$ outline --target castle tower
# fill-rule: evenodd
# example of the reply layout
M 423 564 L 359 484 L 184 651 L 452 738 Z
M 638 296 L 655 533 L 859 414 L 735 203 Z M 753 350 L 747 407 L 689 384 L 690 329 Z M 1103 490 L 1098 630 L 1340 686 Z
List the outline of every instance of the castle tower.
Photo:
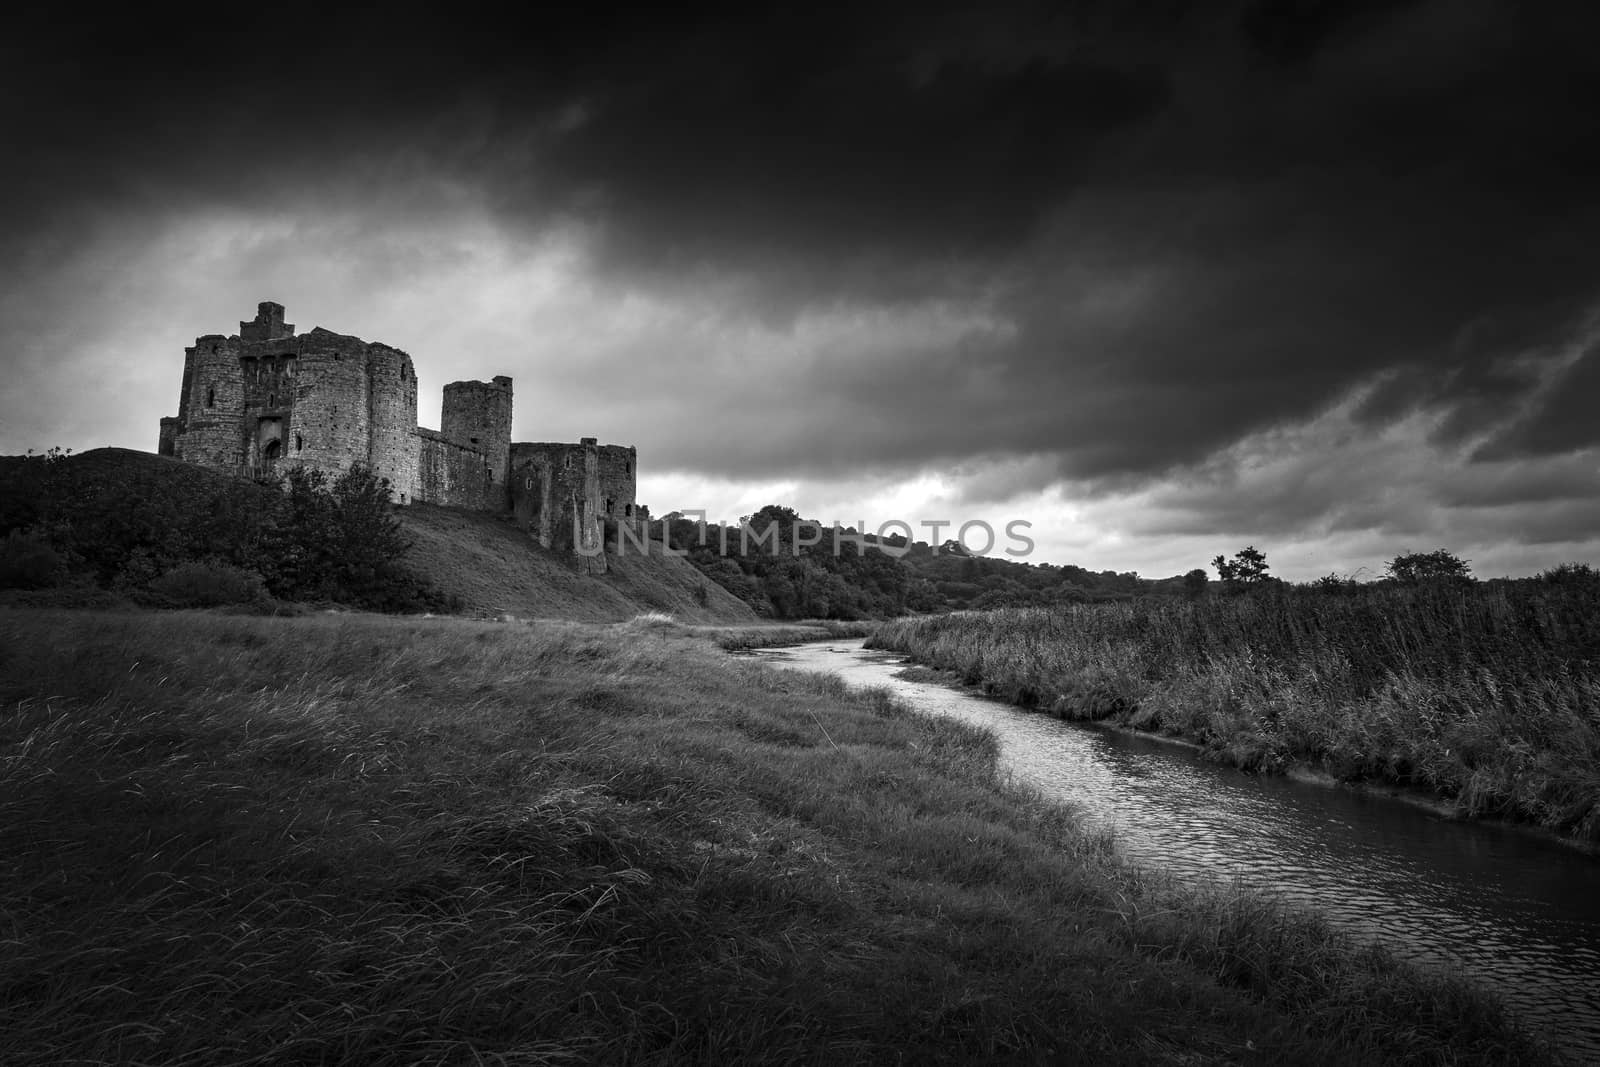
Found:
M 390 480 L 394 499 L 397 503 L 412 503 L 418 495 L 420 442 L 417 433 L 417 381 L 411 358 L 405 352 L 374 342 L 369 348 L 367 361 L 369 422 L 369 453 L 365 460 L 374 471 Z
M 632 521 L 639 517 L 636 513 L 637 473 L 636 468 L 637 450 L 632 446 L 604 445 L 597 448 L 599 486 L 598 490 L 602 515 L 607 522 Z
M 370 454 L 370 403 L 366 345 L 358 339 L 333 333 L 319 327 L 297 339 L 292 409 L 284 445 L 285 458 L 296 465 L 319 468 L 332 477 L 349 469 L 355 462 L 367 462 Z
M 199 336 L 194 345 L 185 350 L 185 369 L 179 415 L 180 425 L 173 441 L 173 454 L 178 458 L 209 466 L 233 470 L 244 465 L 246 441 L 242 425 L 245 403 L 245 384 L 236 341 L 216 334 Z
M 459 381 L 444 386 L 440 433 L 448 440 L 483 451 L 490 467 L 497 499 L 505 493 L 511 437 L 513 391 L 511 377 L 497 375 L 491 382 Z
M 254 321 L 240 321 L 239 338 L 246 343 L 253 343 L 293 337 L 295 333 L 295 326 L 284 322 L 285 309 L 283 305 L 270 301 L 263 301 L 258 304 L 258 313 Z

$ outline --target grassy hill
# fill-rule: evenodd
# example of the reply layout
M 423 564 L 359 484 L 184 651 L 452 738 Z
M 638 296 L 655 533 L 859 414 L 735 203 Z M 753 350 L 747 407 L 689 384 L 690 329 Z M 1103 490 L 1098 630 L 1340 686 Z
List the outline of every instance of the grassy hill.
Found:
M 506 518 L 493 514 L 423 504 L 399 509 L 397 514 L 414 544 L 408 562 L 446 595 L 458 597 L 472 613 L 602 622 L 621 621 L 649 611 L 667 612 L 684 621 L 716 623 L 756 621 L 753 610 L 680 557 L 665 555 L 657 541 L 648 555 L 606 556 L 607 574 L 586 574 L 586 560 L 566 553 L 546 550 Z

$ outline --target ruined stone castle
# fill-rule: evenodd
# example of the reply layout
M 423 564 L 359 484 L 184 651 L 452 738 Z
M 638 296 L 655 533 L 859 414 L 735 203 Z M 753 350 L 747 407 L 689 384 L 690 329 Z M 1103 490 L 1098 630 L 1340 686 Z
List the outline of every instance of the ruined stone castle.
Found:
M 178 415 L 160 420 L 160 454 L 235 472 L 259 474 L 290 466 L 316 467 L 334 475 L 360 462 L 389 480 L 397 503 L 433 503 L 509 513 L 545 547 L 571 549 L 591 558 L 591 566 L 605 569 L 600 550 L 618 524 L 648 518 L 636 502 L 636 449 L 583 439 L 579 444 L 511 442 L 512 378 L 455 382 L 444 386 L 440 430 L 425 429 L 417 424 L 417 384 L 411 356 L 398 349 L 321 328 L 297 335 L 281 304 L 261 302 L 255 320 L 241 323 L 237 336 L 202 335 L 186 350 Z

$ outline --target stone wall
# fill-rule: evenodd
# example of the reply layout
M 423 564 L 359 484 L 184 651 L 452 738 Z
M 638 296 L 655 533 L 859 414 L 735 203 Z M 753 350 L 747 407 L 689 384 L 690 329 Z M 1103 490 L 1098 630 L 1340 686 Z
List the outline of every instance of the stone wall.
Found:
M 547 548 L 573 549 L 593 540 L 593 526 L 599 509 L 597 457 L 593 445 L 560 443 L 515 443 L 510 448 L 510 500 L 513 513 L 519 523 Z
M 605 564 L 599 547 L 615 543 L 617 522 L 641 518 L 635 499 L 636 473 L 636 449 L 623 446 L 599 446 L 594 438 L 585 438 L 579 443 L 512 443 L 510 450 L 509 496 L 512 512 L 518 523 L 547 548 L 576 551 L 591 561 L 591 569 L 604 572 Z
M 417 487 L 415 497 L 418 501 L 483 510 L 505 510 L 503 490 L 495 485 L 488 457 L 482 450 L 449 440 L 437 431 L 418 427 L 415 432 L 419 455 Z
M 157 454 L 164 456 L 175 456 L 177 436 L 181 425 L 181 419 L 177 417 L 161 417 Z

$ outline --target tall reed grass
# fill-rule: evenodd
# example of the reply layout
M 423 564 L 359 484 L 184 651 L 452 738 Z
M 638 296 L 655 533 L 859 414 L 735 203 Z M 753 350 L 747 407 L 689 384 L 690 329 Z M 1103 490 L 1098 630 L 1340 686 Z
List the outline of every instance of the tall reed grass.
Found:
M 918 717 L 880 693 L 733 658 L 655 618 L 608 626 L 320 616 L 286 619 L 183 613 L 0 612 L 0 1062 L 189 1064 L 1090 1062 L 1099 1063 L 1546 1063 L 1551 1055 L 1484 995 L 1459 982 L 1424 976 L 1239 894 L 1196 897 L 1122 865 L 1108 839 L 1078 832 L 1069 813 L 1004 785 L 992 736 L 950 720 Z
M 872 641 L 1025 704 L 1068 718 L 1104 719 L 1196 740 L 1213 756 L 1246 768 L 1271 770 L 1302 760 L 1320 764 L 1340 778 L 1422 786 L 1452 800 L 1463 815 L 1524 819 L 1588 841 L 1600 840 L 1600 589 L 1582 585 L 1544 585 L 1529 582 L 1376 589 L 1349 596 L 1283 589 L 1254 595 L 970 613 L 898 620 L 881 626 Z

